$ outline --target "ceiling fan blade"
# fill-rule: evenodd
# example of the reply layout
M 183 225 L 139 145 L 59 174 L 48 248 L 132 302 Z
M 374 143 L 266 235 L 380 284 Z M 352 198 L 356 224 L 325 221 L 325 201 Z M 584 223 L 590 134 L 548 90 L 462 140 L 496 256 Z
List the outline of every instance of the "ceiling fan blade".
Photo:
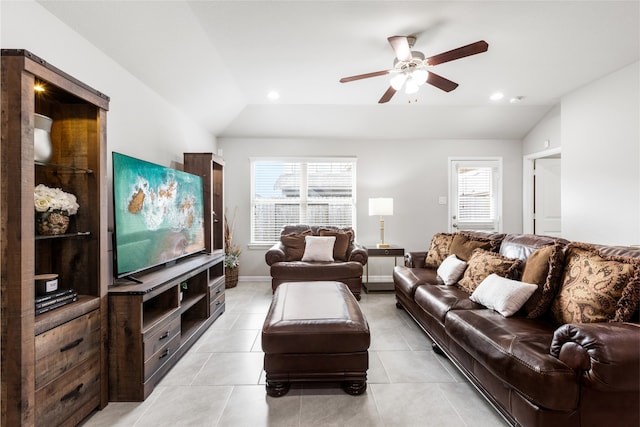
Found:
M 378 102 L 379 103 L 385 103 L 389 101 L 394 95 L 396 93 L 396 89 L 390 86 L 380 99 Z
M 390 70 L 383 70 L 385 71 L 380 71 L 363 74 L 347 77 L 341 78 L 339 82 L 344 83 L 358 80 L 368 78 L 385 75 L 390 73 Z
M 451 61 L 484 52 L 488 51 L 488 43 L 482 40 L 477 42 L 430 57 L 425 60 L 428 64 L 428 65 L 432 66 Z
M 407 37 L 403 36 L 393 36 L 388 38 L 388 41 L 392 47 L 396 55 L 396 58 L 400 61 L 411 61 L 412 57 L 411 50 Z
M 429 70 L 428 76 L 426 82 L 446 92 L 450 92 L 458 87 L 458 84 L 452 81 L 438 75 L 430 71 Z

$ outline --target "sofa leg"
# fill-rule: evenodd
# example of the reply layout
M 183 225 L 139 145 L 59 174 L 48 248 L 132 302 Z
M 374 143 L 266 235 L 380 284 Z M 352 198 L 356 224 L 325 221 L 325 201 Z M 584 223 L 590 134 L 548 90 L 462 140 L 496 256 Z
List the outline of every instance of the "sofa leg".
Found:
M 366 391 L 367 385 L 366 381 L 345 381 L 342 383 L 342 387 L 345 392 L 351 395 L 361 395 Z
M 290 386 L 290 382 L 278 382 L 266 381 L 266 392 L 268 396 L 275 397 L 280 397 L 288 393 Z
M 397 300 L 395 304 L 397 309 L 399 309 L 404 310 L 404 306 L 398 301 Z
M 432 344 L 432 349 L 434 352 L 435 353 L 441 356 L 442 356 L 446 357 L 445 353 L 442 350 L 435 342 L 433 343 Z

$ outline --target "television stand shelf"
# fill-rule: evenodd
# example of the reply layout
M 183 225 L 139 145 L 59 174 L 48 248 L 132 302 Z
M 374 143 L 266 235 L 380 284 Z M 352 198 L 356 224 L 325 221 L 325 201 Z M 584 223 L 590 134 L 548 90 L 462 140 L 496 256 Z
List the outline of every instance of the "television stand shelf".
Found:
M 219 250 L 209 254 L 194 255 L 169 266 L 136 277 L 143 283 L 126 282 L 111 286 L 109 290 L 109 400 L 114 401 L 142 401 L 153 391 L 154 387 L 201 335 L 224 311 L 224 252 Z

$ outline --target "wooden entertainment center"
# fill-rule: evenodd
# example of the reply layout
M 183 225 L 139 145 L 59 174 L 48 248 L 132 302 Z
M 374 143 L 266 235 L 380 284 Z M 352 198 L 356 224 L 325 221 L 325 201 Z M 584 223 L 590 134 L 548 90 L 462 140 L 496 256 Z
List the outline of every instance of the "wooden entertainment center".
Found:
M 185 154 L 185 171 L 200 175 L 204 180 L 206 222 L 205 239 L 206 251 L 178 261 L 173 265 L 145 272 L 139 276 L 143 283 L 120 283 L 110 286 L 107 222 L 107 114 L 110 98 L 67 74 L 28 51 L 20 49 L 1 49 L 1 94 L 2 104 L 0 192 L 1 265 L 0 306 L 0 395 L 1 403 L 0 426 L 78 425 L 95 410 L 104 408 L 110 400 L 143 400 L 183 354 L 225 310 L 225 296 L 223 222 L 223 161 L 210 153 Z M 40 236 L 36 231 L 34 189 L 38 183 L 75 195 L 80 208 L 71 218 L 68 230 L 62 234 Z M 72 289 L 78 298 L 43 314 L 36 312 L 36 279 L 39 274 L 57 275 L 59 287 Z M 48 135 L 51 141 L 51 158 L 36 161 L 34 146 L 37 114 L 49 117 L 53 124 Z
M 184 153 L 184 171 L 203 177 L 205 223 L 205 253 L 177 261 L 175 265 L 163 267 L 135 276 L 142 284 L 120 279 L 117 284 L 109 288 L 109 401 L 141 401 L 147 398 L 155 386 L 202 334 L 225 310 L 224 242 L 223 189 L 224 161 L 210 153 Z

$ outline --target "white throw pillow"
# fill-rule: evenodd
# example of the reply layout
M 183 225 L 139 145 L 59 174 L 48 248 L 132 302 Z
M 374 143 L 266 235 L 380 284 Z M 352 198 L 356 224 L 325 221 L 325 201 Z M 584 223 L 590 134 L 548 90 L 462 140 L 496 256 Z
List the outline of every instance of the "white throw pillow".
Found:
M 497 275 L 494 273 L 486 277 L 473 292 L 469 299 L 483 305 L 498 312 L 506 317 L 512 316 L 521 308 L 537 289 L 538 285 L 508 279 Z
M 457 258 L 455 254 L 452 254 L 445 258 L 437 270 L 437 274 L 439 278 L 441 278 L 445 285 L 452 285 L 458 282 L 458 281 L 462 276 L 467 266 L 467 263 Z
M 335 236 L 305 236 L 305 248 L 302 261 L 323 261 L 332 262 L 334 261 L 333 254 L 333 250 L 336 238 Z

